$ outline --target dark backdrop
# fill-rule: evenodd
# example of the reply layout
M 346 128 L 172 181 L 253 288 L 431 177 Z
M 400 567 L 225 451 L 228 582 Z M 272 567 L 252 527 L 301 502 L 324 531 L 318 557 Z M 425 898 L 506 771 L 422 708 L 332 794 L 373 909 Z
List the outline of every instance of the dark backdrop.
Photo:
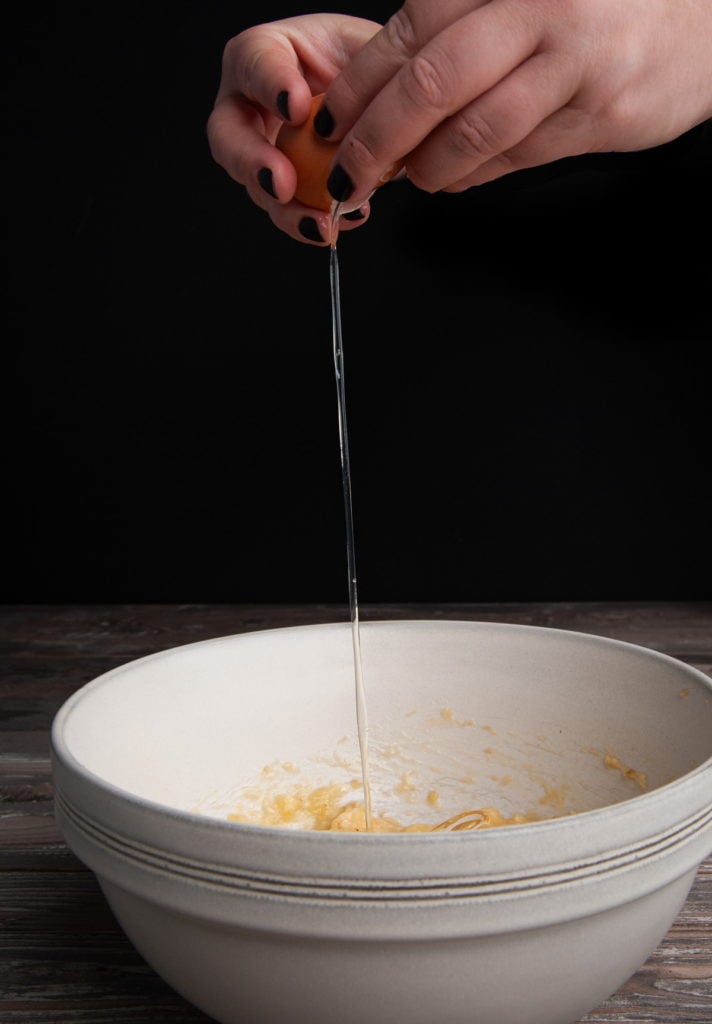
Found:
M 6 305 L 4 601 L 343 601 L 347 593 L 328 289 L 328 254 L 283 237 L 210 158 L 205 133 L 225 41 L 248 24 L 308 10 L 283 4 L 191 3 L 29 5 L 4 44 L 11 77 L 6 132 L 12 178 L 5 209 L 14 218 Z M 363 601 L 510 601 L 534 599 L 709 599 L 709 344 L 710 125 L 647 153 L 580 157 L 455 196 L 425 196 L 406 183 L 387 186 L 375 198 L 371 221 L 340 244 L 360 595 Z M 333 4 L 329 8 L 384 19 L 396 4 Z

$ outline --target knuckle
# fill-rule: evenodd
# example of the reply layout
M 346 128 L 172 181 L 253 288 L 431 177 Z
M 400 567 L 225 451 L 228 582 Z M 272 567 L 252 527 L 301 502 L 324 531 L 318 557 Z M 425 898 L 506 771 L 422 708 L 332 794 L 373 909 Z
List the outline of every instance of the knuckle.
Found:
M 243 40 L 241 36 L 233 36 L 225 43 L 222 56 L 223 64 L 231 63 L 239 54 L 241 44 Z
M 498 133 L 491 123 L 481 116 L 473 112 L 462 114 L 451 121 L 451 142 L 456 151 L 466 157 L 475 159 L 479 161 L 498 154 L 503 147 Z
M 245 44 L 244 34 L 235 36 L 228 40 L 224 47 L 222 57 L 222 67 L 223 75 L 227 77 L 233 77 L 236 71 L 243 63 L 243 53 L 246 51 Z
M 625 119 L 621 109 L 616 107 L 616 102 L 609 98 L 593 106 L 585 96 L 577 95 L 559 112 L 559 119 L 563 130 L 571 140 L 571 145 L 579 145 L 581 140 L 585 140 L 585 150 L 592 151 L 609 148 L 618 137 L 615 126 L 619 117 Z M 622 138 L 626 137 L 625 129 L 622 134 Z
M 379 165 L 373 146 L 368 140 L 361 136 L 352 134 L 345 140 L 349 155 L 349 164 L 364 169 L 367 175 L 372 174 L 378 169 Z
M 607 134 L 617 139 L 625 136 L 629 133 L 631 125 L 635 125 L 637 121 L 637 116 L 640 112 L 633 109 L 630 96 L 623 92 L 619 92 L 608 101 L 603 117 L 598 119 L 598 123 L 605 124 Z M 593 121 L 593 117 L 589 117 L 589 121 Z
M 254 29 L 248 29 L 228 40 L 223 50 L 222 63 L 223 81 L 232 85 L 237 82 L 241 83 L 240 92 L 249 93 L 257 76 L 259 66 L 267 54 L 264 43 L 264 38 Z
M 527 165 L 526 157 L 520 154 L 515 147 L 509 151 L 505 151 L 499 154 L 497 158 L 491 160 L 483 176 L 486 180 L 494 180 L 505 175 L 522 168 Z
M 402 71 L 401 86 L 409 102 L 419 107 L 433 108 L 439 110 L 447 107 L 447 98 L 451 90 L 451 76 L 447 72 L 446 61 L 438 59 L 438 55 L 421 52 L 411 59 Z
M 408 57 L 417 51 L 419 45 L 418 40 L 418 35 L 413 17 L 410 10 L 410 5 L 406 2 L 386 23 L 385 28 L 386 38 L 395 51 Z
M 430 194 L 434 193 L 439 190 L 433 183 L 428 174 L 426 169 L 422 166 L 416 155 L 406 161 L 406 171 L 409 182 L 415 187 L 420 190 Z
M 259 26 L 252 26 L 247 28 L 228 39 L 223 50 L 223 59 L 229 61 L 241 61 L 244 54 L 249 52 L 254 45 L 255 40 L 259 38 Z
M 224 141 L 224 132 L 222 124 L 222 113 L 220 104 L 217 104 L 210 113 L 206 123 L 206 132 L 209 149 L 212 159 L 223 168 L 227 169 L 227 162 L 224 152 L 225 148 Z

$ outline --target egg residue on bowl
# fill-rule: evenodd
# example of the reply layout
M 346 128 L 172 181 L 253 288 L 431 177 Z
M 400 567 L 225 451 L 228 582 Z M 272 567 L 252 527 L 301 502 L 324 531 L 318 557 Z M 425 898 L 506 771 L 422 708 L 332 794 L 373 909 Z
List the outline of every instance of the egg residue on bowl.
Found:
M 487 807 L 464 811 L 436 824 L 421 822 L 406 824 L 385 813 L 372 816 L 371 829 L 367 828 L 364 801 L 346 799 L 351 790 L 362 789 L 361 780 L 354 779 L 349 785 L 334 783 L 311 788 L 308 784 L 295 785 L 291 789 L 263 796 L 256 811 L 233 811 L 226 816 L 230 821 L 276 827 L 302 828 L 314 831 L 392 833 L 414 833 L 475 830 L 523 823 L 540 819 L 519 813 L 506 818 L 497 808 Z M 426 800 L 433 806 L 437 806 L 438 793 L 431 789 Z
M 570 781 L 530 762 L 527 747 L 534 746 L 547 751 L 547 739 L 543 736 L 525 741 L 509 732 L 504 746 L 491 738 L 499 736 L 496 728 L 456 714 L 452 708 L 445 707 L 425 718 L 430 734 L 415 761 L 413 748 L 404 751 L 396 740 L 381 744 L 377 750 L 378 792 L 374 813 L 367 828 L 362 776 L 355 761 L 339 754 L 322 755 L 314 760 L 329 767 L 326 777 L 321 771 L 314 775 L 313 766 L 278 760 L 264 766 L 254 780 L 233 792 L 228 809 L 217 812 L 230 821 L 246 824 L 321 832 L 425 833 L 472 831 L 536 822 L 578 813 L 580 792 L 573 796 Z M 647 774 L 630 767 L 613 753 L 588 746 L 583 752 L 591 759 L 591 780 L 615 773 L 623 784 L 637 790 L 647 790 Z M 455 733 L 482 736 L 477 765 L 462 752 L 468 748 L 456 745 Z

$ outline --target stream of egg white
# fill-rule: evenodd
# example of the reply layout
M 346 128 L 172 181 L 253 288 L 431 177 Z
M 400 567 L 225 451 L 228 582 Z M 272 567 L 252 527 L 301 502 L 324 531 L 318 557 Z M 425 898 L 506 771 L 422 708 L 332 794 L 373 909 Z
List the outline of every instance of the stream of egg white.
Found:
M 368 725 L 361 652 L 352 499 L 351 475 L 346 406 L 338 258 L 337 251 L 338 224 L 341 206 L 337 205 L 332 212 L 330 260 L 330 281 L 333 353 L 337 394 L 341 469 L 345 519 L 349 601 L 354 667 L 357 727 L 361 762 L 366 830 L 372 832 L 372 808 L 368 753 Z

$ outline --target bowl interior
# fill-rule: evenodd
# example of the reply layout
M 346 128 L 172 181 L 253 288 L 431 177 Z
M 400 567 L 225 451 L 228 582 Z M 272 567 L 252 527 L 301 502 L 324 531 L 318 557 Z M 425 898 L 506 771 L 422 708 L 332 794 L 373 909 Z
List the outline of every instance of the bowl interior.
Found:
M 405 821 L 436 821 L 470 807 L 496 806 L 506 814 L 523 813 L 542 818 L 583 811 L 626 800 L 670 782 L 699 766 L 711 756 L 712 694 L 703 676 L 677 661 L 639 647 L 578 633 L 502 624 L 416 621 L 364 623 L 361 628 L 374 806 Z M 265 794 L 332 783 L 348 786 L 360 777 L 350 625 L 330 624 L 245 634 L 179 647 L 128 664 L 86 685 L 65 707 L 60 729 L 65 749 L 90 772 L 129 793 L 183 811 L 195 811 L 221 817 L 259 802 Z

